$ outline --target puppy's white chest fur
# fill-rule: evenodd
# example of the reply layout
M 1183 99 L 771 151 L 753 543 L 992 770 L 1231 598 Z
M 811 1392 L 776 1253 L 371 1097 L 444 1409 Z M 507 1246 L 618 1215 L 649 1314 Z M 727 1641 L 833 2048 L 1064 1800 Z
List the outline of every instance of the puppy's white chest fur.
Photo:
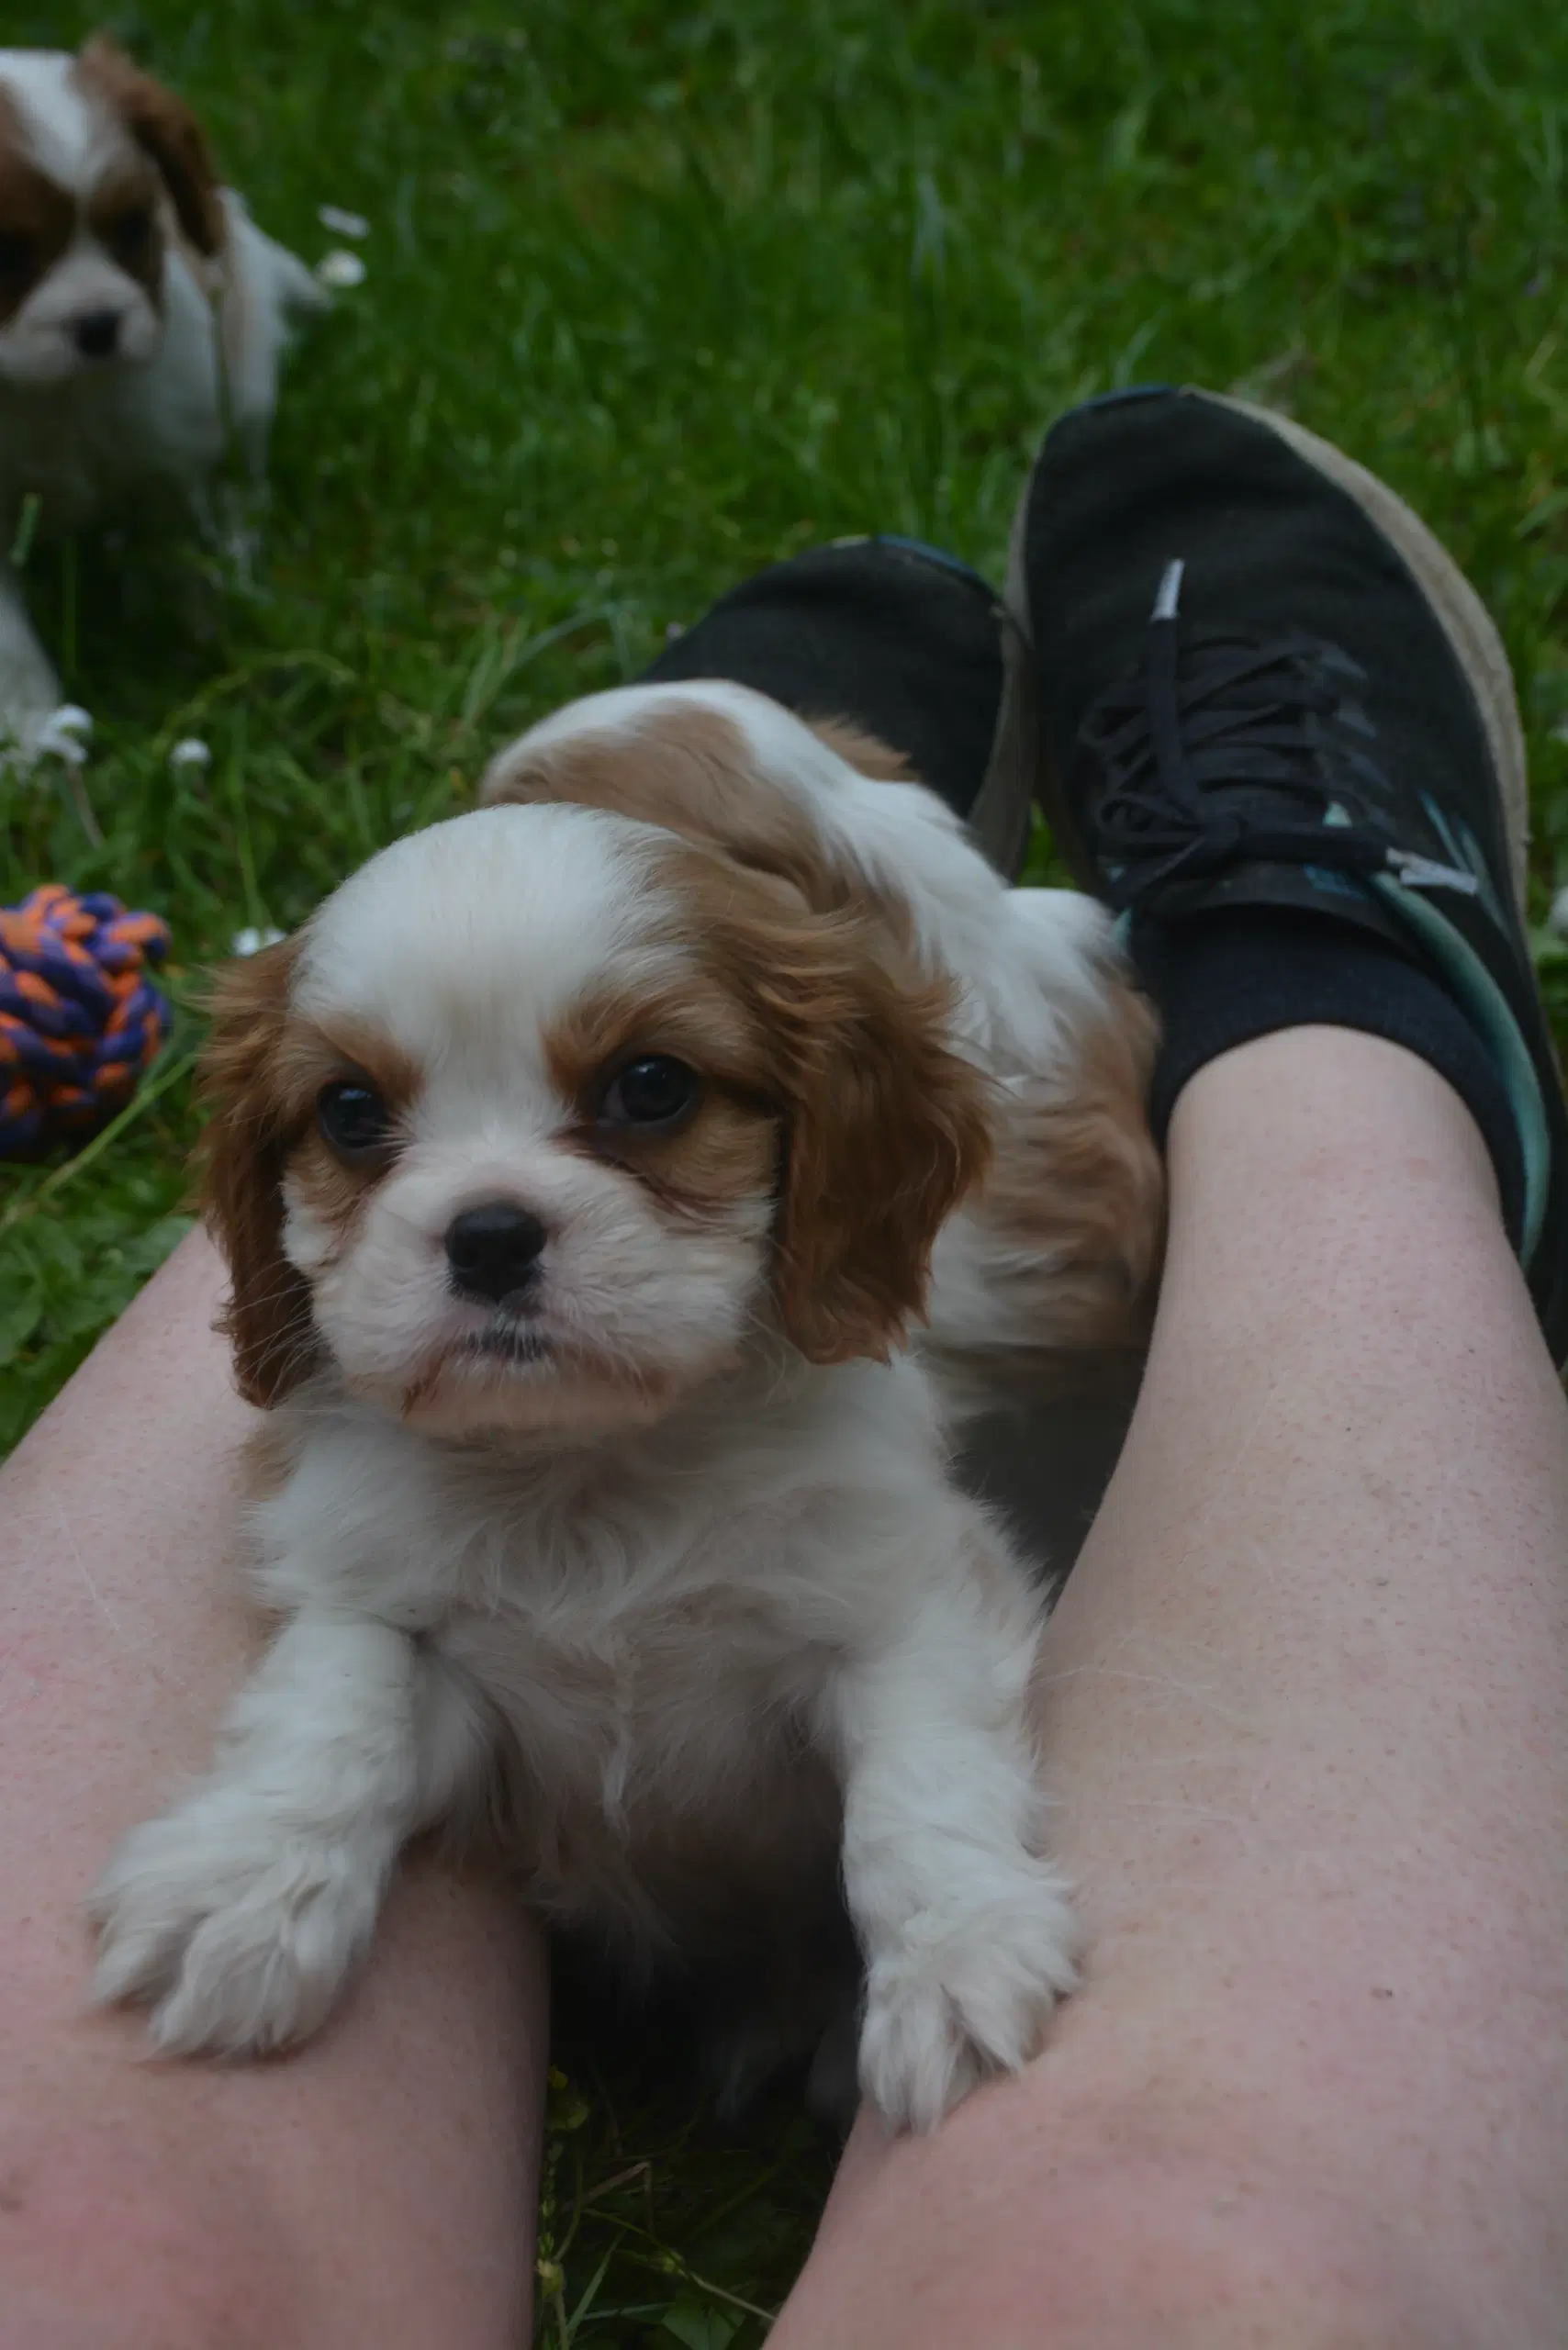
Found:
M 814 1742 L 810 1650 L 792 1630 L 788 1606 L 756 1587 L 729 1591 L 696 1559 L 661 1592 L 594 1611 L 574 1626 L 551 1607 L 515 1603 L 492 1615 L 458 1608 L 433 1639 L 436 1651 L 484 1694 L 503 1726 L 499 1753 L 508 1845 L 537 1908 L 559 1923 L 588 1928 L 639 1968 L 668 1950 L 694 1964 L 752 1937 L 757 1898 L 787 1908 L 804 1883 L 824 1896 L 835 1874 L 840 1807 L 836 1786 Z
M 773 1349 L 743 1369 L 726 1391 L 641 1437 L 549 1453 L 423 1440 L 364 1407 L 303 1408 L 301 1455 L 284 1485 L 256 1514 L 262 1596 L 286 1610 L 335 1598 L 412 1630 L 499 1729 L 511 1836 L 537 1901 L 563 1918 L 611 1912 L 624 1933 L 654 1943 L 678 1935 L 687 1848 L 725 1847 L 733 1859 L 832 1838 L 837 1815 L 820 1750 L 822 1695 L 836 1664 L 865 1651 L 908 1581 L 912 1544 L 974 1515 L 946 1486 L 928 1387 L 911 1363 L 812 1368 Z M 330 1590 L 322 1592 L 322 1528 L 332 1528 Z

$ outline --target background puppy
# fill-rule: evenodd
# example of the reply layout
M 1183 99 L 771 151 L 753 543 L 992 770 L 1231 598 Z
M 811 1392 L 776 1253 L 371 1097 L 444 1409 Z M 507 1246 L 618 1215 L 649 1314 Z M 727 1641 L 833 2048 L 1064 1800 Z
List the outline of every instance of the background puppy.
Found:
M 218 185 L 203 130 L 185 105 L 101 37 L 77 53 L 0 50 L 0 736 L 28 751 L 61 697 L 57 679 L 29 625 L 8 555 L 24 498 L 36 497 L 45 528 L 75 528 L 128 490 L 169 484 L 205 519 L 204 493 L 231 433 L 245 464 L 259 473 L 275 399 L 278 360 L 290 314 L 320 307 L 324 297 L 307 268 L 254 226 L 238 196 Z
M 96 1891 L 99 1996 L 147 2001 L 162 2048 L 272 2049 L 318 2026 L 366 1945 L 402 1843 L 436 1821 L 497 1819 L 543 1912 L 608 1944 L 630 1976 L 715 1966 L 749 1995 L 714 2012 L 713 2070 L 734 2089 L 789 2054 L 841 2043 L 861 1986 L 855 1947 L 834 1934 L 839 1879 L 865 1969 L 860 2078 L 890 2121 L 927 2126 L 985 2072 L 1022 2065 L 1073 1973 L 1073 1919 L 1047 1858 L 1026 1703 L 1039 1612 L 1032 1579 L 985 1512 L 952 1484 L 932 1382 L 900 1341 L 923 1305 L 936 1235 L 987 1162 L 991 1084 L 955 1045 L 952 991 L 885 921 L 627 816 L 570 805 L 503 806 L 461 817 L 382 852 L 288 941 L 230 975 L 211 1050 L 210 1209 L 234 1276 L 230 1327 L 244 1392 L 274 1408 L 251 1525 L 257 1590 L 284 1625 L 232 1712 L 208 1778 L 124 1842 Z

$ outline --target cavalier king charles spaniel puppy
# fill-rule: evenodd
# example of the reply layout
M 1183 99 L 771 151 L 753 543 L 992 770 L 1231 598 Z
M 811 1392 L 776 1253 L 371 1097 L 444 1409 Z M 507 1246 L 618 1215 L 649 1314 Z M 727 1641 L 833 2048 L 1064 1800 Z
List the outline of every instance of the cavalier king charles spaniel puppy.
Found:
M 1160 1177 L 1141 1114 L 1151 1032 L 1096 909 L 1059 893 L 1007 892 L 941 805 L 846 729 L 813 729 L 742 688 L 629 688 L 561 712 L 494 765 L 484 806 L 383 850 L 290 938 L 226 975 L 208 1057 L 207 1205 L 233 1275 L 228 1324 L 243 1393 L 266 1407 L 247 1521 L 253 1586 L 279 1629 L 225 1724 L 208 1775 L 121 1843 L 94 1895 L 99 1998 L 145 2003 L 161 2050 L 266 2052 L 319 2026 L 366 1950 L 402 1846 L 437 1825 L 499 1836 L 544 1919 L 608 1953 L 627 1981 L 699 1984 L 713 2076 L 733 2094 L 812 2050 L 822 2101 L 858 2081 L 890 2126 L 928 2128 L 982 2077 L 1024 2065 L 1076 1971 L 1074 1913 L 1047 1852 L 1029 1701 L 1042 1605 L 1036 1575 L 949 1470 L 951 1415 L 982 1384 L 1133 1334 L 1159 1247 Z
M 61 699 L 58 681 L 29 625 L 8 550 L 28 498 L 46 528 L 74 529 L 126 493 L 169 484 L 203 517 L 205 493 L 230 434 L 252 471 L 259 474 L 274 403 L 279 356 L 291 314 L 320 307 L 325 297 L 308 269 L 254 226 L 239 196 L 218 184 L 202 128 L 184 104 L 101 36 L 75 54 L 0 49 L 0 735 L 27 755 Z

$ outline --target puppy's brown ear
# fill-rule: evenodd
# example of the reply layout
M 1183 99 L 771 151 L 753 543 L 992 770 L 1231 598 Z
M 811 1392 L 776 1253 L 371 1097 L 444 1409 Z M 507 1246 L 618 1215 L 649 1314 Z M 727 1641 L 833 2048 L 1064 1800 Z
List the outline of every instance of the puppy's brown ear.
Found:
M 924 1308 L 932 1248 L 943 1221 L 986 1170 L 991 1148 L 988 1081 L 947 1044 L 948 990 L 890 958 L 886 932 L 862 916 L 818 917 L 801 924 L 793 943 L 772 942 L 765 985 L 786 999 L 791 1042 L 782 1081 L 787 1102 L 786 1157 L 776 1230 L 775 1302 L 783 1329 L 805 1356 L 818 1362 L 883 1357 Z
M 77 59 L 78 75 L 119 114 L 134 139 L 161 172 L 184 233 L 200 254 L 216 256 L 225 240 L 227 225 L 216 171 L 202 127 L 185 103 L 140 69 L 108 35 L 99 34 L 85 43 Z
M 276 1403 L 310 1372 L 319 1357 L 308 1283 L 282 1253 L 283 1181 L 289 1134 L 284 1065 L 290 982 L 297 942 L 287 939 L 225 969 L 214 987 L 214 1022 L 202 1063 L 202 1091 L 212 1111 L 202 1142 L 203 1204 L 209 1227 L 229 1262 L 232 1291 L 220 1326 L 232 1343 L 237 1385 L 248 1401 L 264 1406 Z

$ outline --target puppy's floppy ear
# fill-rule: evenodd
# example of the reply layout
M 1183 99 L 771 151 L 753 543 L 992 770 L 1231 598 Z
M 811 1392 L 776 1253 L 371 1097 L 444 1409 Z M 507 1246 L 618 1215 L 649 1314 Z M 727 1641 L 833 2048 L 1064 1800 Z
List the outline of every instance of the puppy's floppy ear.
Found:
M 283 1181 L 289 1137 L 284 1063 L 290 982 L 298 943 L 290 938 L 229 967 L 218 979 L 213 998 L 214 1022 L 202 1063 L 202 1091 L 213 1109 L 202 1143 L 203 1203 L 208 1225 L 230 1264 L 232 1292 L 220 1326 L 232 1343 L 237 1384 L 248 1401 L 263 1406 L 275 1404 L 309 1373 L 319 1357 L 308 1282 L 283 1255 Z
M 157 166 L 169 191 L 182 230 L 196 249 L 208 258 L 217 254 L 224 241 L 227 225 L 216 172 L 205 133 L 188 106 L 143 71 L 107 36 L 100 33 L 87 42 L 78 55 L 77 69 L 82 78 L 116 109 L 137 142 Z
M 942 1223 L 987 1168 L 991 1147 L 987 1080 L 947 1044 L 948 989 L 924 979 L 890 951 L 886 930 L 861 915 L 810 916 L 756 942 L 758 982 L 787 1046 L 778 1081 L 786 1104 L 785 1158 L 775 1235 L 775 1304 L 782 1327 L 801 1352 L 816 1362 L 884 1357 L 924 1306 L 932 1248 Z

